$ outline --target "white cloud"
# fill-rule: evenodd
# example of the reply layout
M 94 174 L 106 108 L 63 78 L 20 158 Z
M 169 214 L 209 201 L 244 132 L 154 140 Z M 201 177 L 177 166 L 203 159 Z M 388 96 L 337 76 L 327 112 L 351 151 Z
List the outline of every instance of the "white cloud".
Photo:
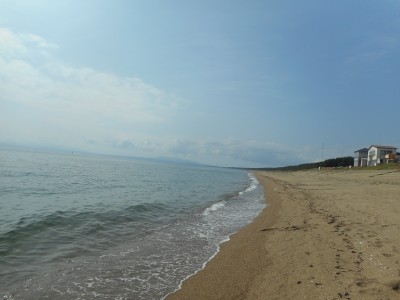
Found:
M 58 46 L 45 40 L 44 38 L 33 34 L 27 33 L 25 34 L 21 34 L 20 37 L 22 41 L 22 42 L 27 43 L 33 44 L 39 48 L 45 48 L 49 49 L 58 48 Z
M 28 33 L 21 34 L 17 34 L 10 30 L 6 28 L 0 28 L 0 57 L 7 60 L 14 59 L 24 59 L 29 60 L 33 62 L 39 61 L 50 58 L 50 51 L 58 48 L 58 46 L 45 40 L 44 38 L 37 35 L 32 34 Z
M 17 34 L 6 28 L 0 28 L 0 103 L 2 114 L 6 116 L 8 121 L 0 131 L 0 139 L 12 136 L 22 139 L 27 138 L 41 140 L 58 139 L 59 143 L 68 144 L 72 142 L 70 137 L 74 136 L 75 147 L 79 142 L 95 136 L 99 139 L 110 140 L 123 128 L 127 129 L 150 124 L 159 124 L 167 120 L 172 111 L 175 104 L 174 98 L 164 91 L 148 84 L 136 77 L 124 77 L 90 68 L 73 67 L 52 57 L 51 52 L 56 46 L 39 36 L 31 34 Z M 35 115 L 35 118 L 25 118 L 11 117 L 11 114 L 18 115 Z M 26 127 L 26 134 L 23 133 L 22 127 Z
M 0 28 L 0 53 L 1 57 L 9 58 L 26 54 L 28 50 L 23 44 L 19 36 L 15 34 L 11 31 L 5 28 Z

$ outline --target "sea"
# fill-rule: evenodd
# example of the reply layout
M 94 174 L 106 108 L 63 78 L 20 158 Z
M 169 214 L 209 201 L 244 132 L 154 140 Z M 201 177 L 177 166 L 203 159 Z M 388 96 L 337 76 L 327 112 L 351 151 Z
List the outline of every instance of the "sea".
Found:
M 228 241 L 229 237 L 254 219 L 265 206 L 263 189 L 253 174 L 243 170 L 196 165 L 167 163 L 140 159 L 72 153 L 55 153 L 22 149 L 0 148 L 0 299 L 162 299 L 179 288 L 184 280 L 200 270 L 218 253 L 221 243 Z

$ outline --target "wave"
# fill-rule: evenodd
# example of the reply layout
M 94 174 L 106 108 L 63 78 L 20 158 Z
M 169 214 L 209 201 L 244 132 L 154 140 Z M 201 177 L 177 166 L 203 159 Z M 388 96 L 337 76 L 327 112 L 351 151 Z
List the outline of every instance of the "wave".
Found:
M 248 173 L 248 175 L 250 179 L 250 185 L 243 191 L 239 192 L 239 195 L 244 195 L 242 194 L 250 192 L 256 189 L 259 184 L 259 182 L 255 176 L 251 173 Z
M 205 209 L 203 213 L 203 215 L 208 215 L 213 212 L 214 212 L 223 207 L 226 205 L 226 201 L 224 200 L 213 204 Z
M 217 202 L 208 207 L 203 211 L 203 215 L 209 215 L 209 214 L 218 210 L 224 207 L 227 203 L 227 201 L 229 201 L 236 198 L 236 195 L 242 196 L 243 195 L 250 192 L 255 190 L 258 186 L 259 185 L 259 181 L 257 179 L 252 173 L 248 173 L 248 176 L 250 180 L 249 186 L 242 191 L 238 193 L 234 193 L 226 194 L 222 196 L 223 200 Z
M 123 240 L 123 237 L 138 231 L 144 231 L 154 225 L 154 223 L 161 223 L 172 217 L 174 211 L 166 205 L 161 203 L 141 203 L 143 204 L 132 205 L 120 210 L 97 211 L 95 210 L 78 213 L 74 211 L 57 211 L 46 216 L 34 215 L 27 217 L 23 217 L 15 224 L 11 230 L 0 235 L 0 264 L 7 261 L 7 259 L 16 255 L 30 257 L 49 255 L 50 252 L 60 253 L 60 257 L 71 256 L 75 253 L 90 252 L 94 253 L 99 250 L 103 250 L 114 245 L 119 240 Z

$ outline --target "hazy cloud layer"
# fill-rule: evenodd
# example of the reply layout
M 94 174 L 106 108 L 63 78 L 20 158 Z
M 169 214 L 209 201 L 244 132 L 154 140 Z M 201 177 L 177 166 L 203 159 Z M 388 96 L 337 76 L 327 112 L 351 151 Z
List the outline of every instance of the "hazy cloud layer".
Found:
M 127 77 L 122 77 L 88 68 L 73 67 L 53 58 L 51 51 L 57 47 L 41 37 L 30 34 L 17 34 L 5 28 L 0 28 L 0 89 L 2 97 L 2 109 L 5 119 L 3 125 L 7 127 L 7 132 L 3 129 L 3 134 L 10 134 L 9 138 L 23 139 L 28 137 L 17 135 L 24 134 L 20 127 L 25 127 L 30 140 L 45 141 L 50 138 L 54 141 L 59 134 L 60 143 L 67 135 L 74 136 L 74 146 L 79 146 L 87 136 L 101 137 L 111 139 L 114 131 L 118 132 L 119 127 L 139 126 L 152 123 L 162 123 L 172 114 L 175 103 L 174 99 L 165 92 L 144 82 L 141 78 Z M 36 131 L 29 130 L 36 127 Z
M 129 138 L 125 138 L 114 142 L 114 146 L 126 150 L 134 150 L 141 154 L 149 153 L 157 155 L 178 157 L 190 160 L 201 161 L 208 164 L 224 166 L 232 166 L 236 165 L 252 167 L 261 166 L 277 166 L 288 165 L 297 163 L 301 159 L 292 148 L 289 148 L 282 145 L 265 144 L 255 141 L 229 140 L 230 139 L 220 140 L 210 140 L 171 138 L 147 138 L 133 137 Z

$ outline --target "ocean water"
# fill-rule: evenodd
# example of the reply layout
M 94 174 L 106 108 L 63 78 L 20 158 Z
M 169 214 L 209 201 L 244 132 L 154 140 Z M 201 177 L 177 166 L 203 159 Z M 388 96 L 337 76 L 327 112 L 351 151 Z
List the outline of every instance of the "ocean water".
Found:
M 218 251 L 220 244 L 229 239 L 230 235 L 249 223 L 265 206 L 262 189 L 254 176 L 246 171 L 212 167 L 161 163 L 142 160 L 90 155 L 45 153 L 7 149 L 0 149 L 0 299 L 161 299 L 178 288 L 184 279 L 201 269 Z

